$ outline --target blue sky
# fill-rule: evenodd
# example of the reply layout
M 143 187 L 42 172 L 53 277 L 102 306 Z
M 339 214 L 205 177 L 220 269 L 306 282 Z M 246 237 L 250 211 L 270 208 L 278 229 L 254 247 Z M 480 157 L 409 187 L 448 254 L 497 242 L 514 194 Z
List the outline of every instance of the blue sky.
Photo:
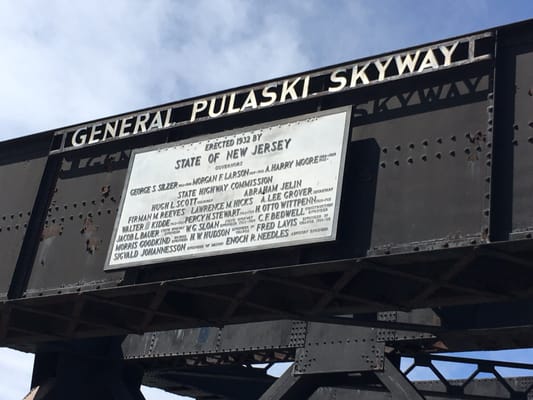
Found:
M 459 0 L 436 1 L 396 0 L 369 1 L 345 0 L 278 0 L 274 1 L 214 0 L 179 1 L 175 0 L 103 0 L 83 1 L 61 0 L 0 0 L 0 47 L 3 51 L 0 63 L 0 140 L 54 128 L 262 80 L 445 38 L 533 17 L 533 1 Z M 2 399 L 10 400 L 21 399 L 28 390 L 32 365 L 32 356 L 0 349 L 0 386 Z M 156 400 L 173 398 L 151 390 L 146 397 Z

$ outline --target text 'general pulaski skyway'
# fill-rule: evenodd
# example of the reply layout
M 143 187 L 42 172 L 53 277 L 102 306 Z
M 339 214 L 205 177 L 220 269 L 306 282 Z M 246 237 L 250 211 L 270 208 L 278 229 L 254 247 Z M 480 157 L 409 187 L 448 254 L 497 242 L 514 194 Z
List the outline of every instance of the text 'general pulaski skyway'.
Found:
M 231 91 L 206 98 L 180 103 L 151 111 L 142 112 L 78 127 L 67 133 L 71 146 L 77 147 L 95 144 L 119 138 L 156 131 L 209 118 L 215 118 L 306 99 L 315 96 L 325 95 L 358 88 L 368 85 L 428 72 L 482 59 L 488 55 L 475 53 L 476 40 L 472 39 L 463 39 L 439 44 L 428 47 L 340 66 L 334 69 L 329 69 L 235 91 Z
M 223 135 L 215 135 L 204 139 L 135 153 L 130 167 L 128 184 L 123 197 L 119 218 L 108 259 L 109 268 L 132 265 L 160 260 L 187 258 L 264 248 L 303 244 L 334 239 L 339 197 L 339 180 L 341 176 L 348 130 L 349 113 L 344 109 L 314 114 L 305 118 Z M 324 143 L 322 136 L 326 133 L 332 137 Z

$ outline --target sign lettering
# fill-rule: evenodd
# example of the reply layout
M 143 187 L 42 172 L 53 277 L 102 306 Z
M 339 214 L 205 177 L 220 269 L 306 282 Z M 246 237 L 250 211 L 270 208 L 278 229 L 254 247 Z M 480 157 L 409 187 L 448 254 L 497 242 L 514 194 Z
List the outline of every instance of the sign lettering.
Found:
M 122 138 L 133 135 L 143 134 L 190 123 L 201 120 L 220 117 L 306 99 L 312 96 L 321 96 L 359 88 L 365 86 L 469 63 L 484 60 L 492 56 L 486 49 L 491 46 L 478 46 L 479 41 L 490 38 L 490 34 L 479 35 L 386 56 L 371 60 L 367 60 L 303 75 L 251 87 L 237 91 L 226 92 L 211 97 L 177 103 L 166 108 L 134 114 L 59 131 L 56 135 L 65 135 L 63 148 L 76 148 Z

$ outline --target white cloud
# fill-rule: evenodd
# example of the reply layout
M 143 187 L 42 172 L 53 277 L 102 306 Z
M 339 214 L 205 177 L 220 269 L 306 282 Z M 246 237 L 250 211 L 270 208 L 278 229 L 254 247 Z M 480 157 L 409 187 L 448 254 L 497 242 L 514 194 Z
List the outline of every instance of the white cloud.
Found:
M 1 135 L 6 138 L 74 123 L 266 79 L 347 60 L 468 31 L 501 22 L 501 13 L 490 12 L 486 2 L 479 0 L 440 2 L 411 2 L 383 1 L 378 4 L 348 0 L 298 2 L 294 0 L 286 1 L 254 2 L 242 0 L 203 0 L 194 2 L 173 0 L 96 0 L 89 2 L 74 2 L 66 0 L 51 0 L 44 3 L 33 0 L 0 1 L 0 45 L 3 51 L 0 67 L 0 119 L 3 129 Z
M 4 52 L 0 68 L 0 85 L 2 92 L 0 103 L 0 120 L 4 125 L 3 136 L 8 137 L 50 128 L 138 108 L 272 77 L 307 67 L 309 62 L 299 47 L 299 36 L 293 28 L 295 17 L 283 14 L 259 15 L 252 3 L 241 1 L 222 1 L 178 2 L 170 0 L 146 1 L 132 0 L 80 2 L 48 1 L 45 8 L 32 1 L 4 2 L 0 5 L 0 45 Z

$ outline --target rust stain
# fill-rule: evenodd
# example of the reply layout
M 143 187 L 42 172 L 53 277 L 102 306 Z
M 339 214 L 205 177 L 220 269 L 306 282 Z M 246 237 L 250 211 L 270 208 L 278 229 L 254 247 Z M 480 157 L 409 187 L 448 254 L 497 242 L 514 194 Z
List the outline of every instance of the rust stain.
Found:
M 98 226 L 94 224 L 92 218 L 90 217 L 86 217 L 84 221 L 84 223 L 80 232 L 80 233 L 89 235 L 92 233 L 97 231 L 98 230 Z
M 110 185 L 103 185 L 101 189 L 102 196 L 106 198 L 107 197 L 110 195 Z
M 53 224 L 54 225 L 45 226 L 42 232 L 41 236 L 41 240 L 43 240 L 61 235 L 63 228 L 61 225 Z
M 467 133 L 466 137 L 469 141 L 471 144 L 480 145 L 481 143 L 485 143 L 487 140 L 487 135 L 480 131 L 478 131 L 474 134 Z
M 102 243 L 101 239 L 97 236 L 95 234 L 99 229 L 98 225 L 95 224 L 90 216 L 85 218 L 85 219 L 80 233 L 84 235 L 86 240 L 85 243 L 86 247 L 86 251 L 90 254 L 94 254 L 99 248 L 101 243 Z
M 101 244 L 101 240 L 95 237 L 92 237 L 86 240 L 86 251 L 90 253 L 90 254 L 94 254 L 98 249 L 100 244 Z

